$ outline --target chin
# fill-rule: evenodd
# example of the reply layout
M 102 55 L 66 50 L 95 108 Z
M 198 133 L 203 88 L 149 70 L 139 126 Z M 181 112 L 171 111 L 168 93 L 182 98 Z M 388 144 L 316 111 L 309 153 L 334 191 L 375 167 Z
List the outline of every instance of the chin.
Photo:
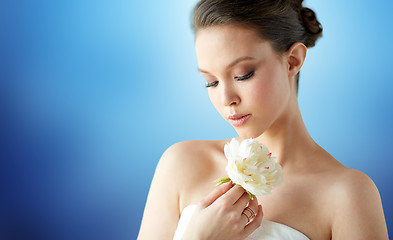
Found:
M 259 130 L 255 129 L 235 129 L 241 139 L 257 138 L 258 137 L 262 135 L 264 131 Z

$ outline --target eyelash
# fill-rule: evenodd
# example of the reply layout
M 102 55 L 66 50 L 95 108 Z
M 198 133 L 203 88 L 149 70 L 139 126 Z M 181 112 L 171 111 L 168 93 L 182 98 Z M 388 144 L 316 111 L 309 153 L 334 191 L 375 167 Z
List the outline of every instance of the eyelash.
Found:
M 254 71 L 251 71 L 251 72 L 243 76 L 237 77 L 234 78 L 238 80 L 240 81 L 245 80 L 250 78 L 254 75 Z
M 254 71 L 251 71 L 251 72 L 243 76 L 237 77 L 235 77 L 236 80 L 241 81 L 251 78 L 254 74 Z M 219 81 L 213 81 L 215 82 L 207 83 L 206 85 L 207 89 L 209 87 L 212 87 L 217 86 L 218 82 Z
M 213 87 L 217 85 L 218 83 L 218 81 L 213 81 L 215 82 L 207 83 L 206 85 L 207 89 L 209 87 Z

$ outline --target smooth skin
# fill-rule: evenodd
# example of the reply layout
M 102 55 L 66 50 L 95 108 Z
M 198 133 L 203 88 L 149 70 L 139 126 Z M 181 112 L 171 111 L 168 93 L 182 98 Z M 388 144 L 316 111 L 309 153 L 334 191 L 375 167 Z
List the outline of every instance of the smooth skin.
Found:
M 250 201 L 242 188 L 228 184 L 215 187 L 212 181 L 226 175 L 225 168 L 227 162 L 223 152 L 224 145 L 231 139 L 212 141 L 188 141 L 175 144 L 164 153 L 158 165 L 151 185 L 139 234 L 138 239 L 172 239 L 182 210 L 190 204 L 198 204 L 183 239 L 244 239 L 262 224 L 262 218 L 287 225 L 303 233 L 311 239 L 344 239 L 371 240 L 388 239 L 387 229 L 379 193 L 373 181 L 362 172 L 345 167 L 313 141 L 307 130 L 302 119 L 297 101 L 295 77 L 305 61 L 307 50 L 303 43 L 294 43 L 288 51 L 282 54 L 277 53 L 269 42 L 260 38 L 253 30 L 237 26 L 223 25 L 198 30 L 195 42 L 199 69 L 207 84 L 212 86 L 208 88 L 210 100 L 224 119 L 233 114 L 251 114 L 250 119 L 243 125 L 235 128 L 241 140 L 252 137 L 267 145 L 283 168 L 284 180 L 282 184 L 274 189 L 272 194 Z M 248 225 L 245 215 L 240 214 L 247 205 L 258 214 Z M 244 80 L 243 76 L 251 76 Z

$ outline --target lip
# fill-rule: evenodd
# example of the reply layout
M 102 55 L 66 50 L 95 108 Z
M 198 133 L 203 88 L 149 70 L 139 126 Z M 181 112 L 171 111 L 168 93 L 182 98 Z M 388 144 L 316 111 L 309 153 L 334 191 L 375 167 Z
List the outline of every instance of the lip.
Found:
M 239 127 L 243 125 L 248 121 L 251 116 L 251 114 L 236 114 L 228 116 L 228 121 L 235 127 Z

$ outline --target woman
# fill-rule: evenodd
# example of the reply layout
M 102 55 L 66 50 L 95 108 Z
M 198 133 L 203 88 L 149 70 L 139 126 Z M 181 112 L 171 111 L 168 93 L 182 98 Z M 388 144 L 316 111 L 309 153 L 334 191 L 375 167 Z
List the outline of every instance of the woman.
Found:
M 164 153 L 157 167 L 147 201 L 138 239 L 185 239 L 353 239 L 388 239 L 386 224 L 378 190 L 370 178 L 361 172 L 345 167 L 314 142 L 307 130 L 301 116 L 297 99 L 299 72 L 305 60 L 308 47 L 313 47 L 323 30 L 311 9 L 302 7 L 302 0 L 269 0 L 249 1 L 201 0 L 194 9 L 195 44 L 200 74 L 206 79 L 209 96 L 216 109 L 237 131 L 239 141 L 249 138 L 254 138 L 268 146 L 283 169 L 284 179 L 281 185 L 275 188 L 271 194 L 251 200 L 244 189 L 230 183 L 215 187 L 212 181 L 226 175 L 225 168 L 227 161 L 223 153 L 224 146 L 230 139 L 215 141 L 188 141 L 173 145 Z

